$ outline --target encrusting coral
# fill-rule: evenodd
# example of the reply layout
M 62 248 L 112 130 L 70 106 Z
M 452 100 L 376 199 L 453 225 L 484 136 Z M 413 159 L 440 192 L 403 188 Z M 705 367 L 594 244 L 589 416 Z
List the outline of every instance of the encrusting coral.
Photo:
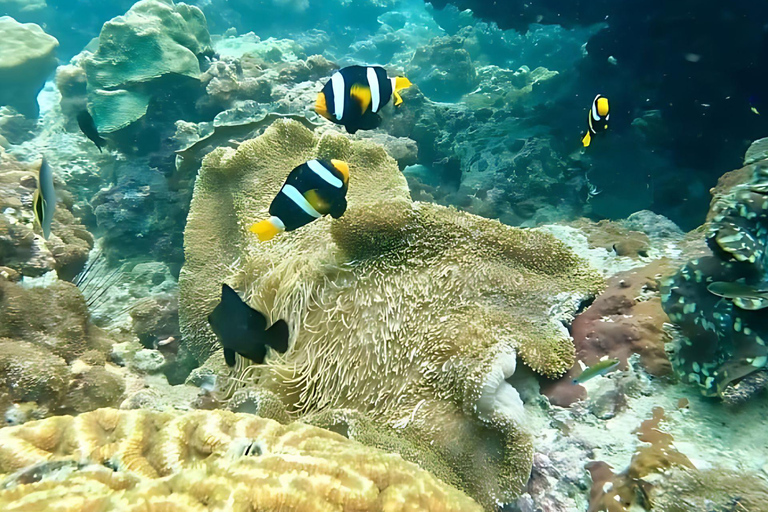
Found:
M 438 456 L 459 475 L 458 486 L 487 506 L 512 498 L 527 481 L 531 462 L 531 448 L 520 398 L 506 379 L 514 373 L 517 357 L 540 374 L 558 376 L 573 364 L 574 348 L 561 322 L 571 319 L 580 302 L 601 289 L 603 280 L 565 246 L 547 233 L 517 229 L 441 206 L 412 202 L 403 176 L 382 148 L 365 141 L 354 142 L 330 132 L 319 138 L 295 121 L 276 121 L 261 137 L 241 144 L 238 149 L 219 148 L 206 157 L 196 185 L 185 234 L 186 262 L 180 277 L 180 313 L 183 338 L 203 362 L 217 349 L 217 343 L 205 320 L 218 301 L 222 281 L 232 285 L 253 306 L 272 320 L 285 319 L 292 333 L 291 347 L 283 358 L 248 368 L 238 376 L 275 393 L 295 415 L 334 409 L 353 409 L 381 425 L 404 430 Z M 261 244 L 245 228 L 263 216 L 290 169 L 314 157 L 342 159 L 350 164 L 349 208 L 340 220 L 325 218 Z
M 54 506 L 59 511 L 107 510 L 126 511 L 148 510 L 257 512 L 280 511 L 314 512 L 349 511 L 389 511 L 480 512 L 480 506 L 463 494 L 395 454 L 389 454 L 349 440 L 336 433 L 299 423 L 284 424 L 251 415 L 220 411 L 195 411 L 187 414 L 101 409 L 75 417 L 63 416 L 0 429 L 0 472 L 5 476 L 0 494 L 0 506 L 4 511 L 41 510 Z

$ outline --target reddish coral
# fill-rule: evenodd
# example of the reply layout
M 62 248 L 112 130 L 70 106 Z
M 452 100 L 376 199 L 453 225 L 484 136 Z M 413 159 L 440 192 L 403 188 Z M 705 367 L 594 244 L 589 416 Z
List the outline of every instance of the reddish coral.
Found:
M 669 273 L 666 260 L 657 260 L 644 267 L 620 273 L 609 280 L 607 290 L 598 297 L 592 305 L 574 320 L 571 331 L 576 349 L 577 364 L 561 379 L 543 386 L 543 391 L 554 405 L 567 406 L 586 397 L 585 387 L 572 384 L 572 380 L 582 372 L 578 360 L 587 366 L 597 363 L 605 356 L 621 360 L 620 369 L 626 369 L 631 354 L 640 354 L 642 364 L 651 375 L 664 376 L 671 374 L 671 367 L 664 349 L 666 336 L 662 328 L 668 318 L 662 309 L 658 292 L 658 281 L 663 275 Z

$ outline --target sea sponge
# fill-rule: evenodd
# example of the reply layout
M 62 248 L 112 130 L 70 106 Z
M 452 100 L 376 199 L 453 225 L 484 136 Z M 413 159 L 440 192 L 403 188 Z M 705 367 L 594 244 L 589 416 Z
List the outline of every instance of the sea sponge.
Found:
M 582 300 L 602 289 L 602 278 L 565 246 L 547 233 L 510 228 L 499 223 L 431 204 L 412 203 L 404 177 L 382 148 L 365 141 L 354 142 L 330 132 L 319 138 L 295 121 L 277 121 L 259 138 L 242 143 L 237 150 L 221 147 L 207 156 L 197 180 L 185 234 L 186 261 L 180 277 L 180 323 L 184 340 L 202 362 L 219 346 L 205 319 L 219 300 L 221 282 L 227 282 L 271 320 L 286 319 L 292 332 L 291 347 L 284 357 L 244 371 L 238 378 L 255 382 L 279 396 L 294 415 L 336 409 L 356 409 L 382 425 L 400 429 L 408 427 L 421 445 L 428 445 L 460 476 L 461 488 L 486 505 L 512 498 L 527 481 L 531 462 L 530 438 L 522 430 L 525 420 L 518 393 L 504 380 L 514 373 L 517 355 L 538 373 L 555 376 L 572 366 L 574 348 L 561 321 L 568 321 Z M 263 244 L 247 232 L 247 226 L 265 216 L 270 202 L 292 168 L 314 157 L 343 159 L 350 164 L 349 208 L 339 220 L 324 218 Z
M 283 426 L 272 420 L 224 411 L 194 411 L 186 414 L 102 409 L 74 417 L 57 417 L 0 430 L 0 473 L 13 473 L 5 482 L 13 482 L 0 492 L 0 506 L 4 510 L 41 510 L 55 502 L 59 511 L 107 509 L 118 511 L 156 510 L 298 511 L 395 511 L 478 512 L 482 509 L 465 495 L 398 456 L 370 448 L 329 431 L 298 423 Z
M 56 38 L 45 33 L 41 27 L 32 23 L 23 24 L 8 16 L 2 16 L 0 20 L 0 32 L 3 36 L 0 40 L 0 82 L 3 86 L 0 90 L 0 104 L 12 106 L 21 113 L 34 118 L 38 115 L 37 95 L 43 87 L 48 76 L 55 70 L 57 63 L 55 53 L 59 43 Z

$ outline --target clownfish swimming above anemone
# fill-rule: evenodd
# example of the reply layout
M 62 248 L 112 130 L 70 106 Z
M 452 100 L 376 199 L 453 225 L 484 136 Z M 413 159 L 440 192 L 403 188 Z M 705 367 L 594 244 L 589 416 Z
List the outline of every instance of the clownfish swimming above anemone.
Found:
M 268 241 L 280 232 L 295 230 L 329 213 L 333 218 L 340 218 L 347 209 L 346 195 L 349 181 L 349 167 L 347 163 L 339 160 L 325 160 L 313 159 L 294 168 L 289 174 L 280 190 L 273 200 L 269 208 L 270 218 L 253 224 L 249 229 L 258 236 L 261 241 Z
M 317 113 L 336 124 L 343 125 L 351 135 L 360 129 L 367 130 L 377 128 L 381 123 L 380 111 L 394 96 L 394 105 L 399 106 L 403 100 L 398 92 L 413 85 L 408 79 L 401 76 L 390 78 L 382 67 L 353 65 L 340 69 L 334 73 L 318 95 L 315 107 Z
M 598 94 L 593 101 L 588 116 L 588 129 L 586 134 L 582 140 L 583 147 L 588 147 L 591 143 L 593 136 L 608 129 L 608 121 L 610 117 L 608 99 L 599 94 Z

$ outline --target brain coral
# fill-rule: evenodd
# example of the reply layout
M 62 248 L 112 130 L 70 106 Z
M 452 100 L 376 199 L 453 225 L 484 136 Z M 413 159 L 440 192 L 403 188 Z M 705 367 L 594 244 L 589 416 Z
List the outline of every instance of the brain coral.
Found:
M 279 360 L 245 370 L 248 377 L 280 397 L 292 413 L 301 414 L 339 408 L 356 410 L 389 427 L 407 430 L 416 438 L 427 441 L 459 475 L 459 485 L 485 504 L 512 497 L 527 480 L 530 469 L 530 439 L 520 430 L 524 420 L 521 399 L 505 379 L 514 373 L 517 355 L 539 374 L 559 375 L 573 364 L 574 348 L 562 324 L 583 299 L 601 289 L 602 279 L 554 237 L 541 232 L 510 228 L 496 222 L 435 205 L 411 201 L 404 177 L 382 148 L 365 141 L 355 143 L 330 132 L 319 138 L 295 121 L 277 121 L 259 138 L 241 144 L 237 150 L 219 148 L 206 157 L 197 181 L 185 234 L 186 261 L 180 279 L 180 312 L 183 337 L 202 362 L 218 347 L 205 319 L 218 301 L 221 281 L 233 285 L 252 305 L 273 319 L 286 319 L 293 333 L 290 350 Z M 247 233 L 246 226 L 262 217 L 291 168 L 315 156 L 349 161 L 351 172 L 347 213 L 336 222 L 327 217 L 263 245 Z
M 0 430 L 0 472 L 6 475 L 0 495 L 0 508 L 10 511 L 54 509 L 62 512 L 92 510 L 137 511 L 191 511 L 224 510 L 236 512 L 298 511 L 305 512 L 357 511 L 403 511 L 472 512 L 482 510 L 473 500 L 398 456 L 367 447 L 329 431 L 297 423 L 283 426 L 272 420 L 224 411 L 198 411 L 185 414 L 101 409 L 75 417 L 63 416 Z

